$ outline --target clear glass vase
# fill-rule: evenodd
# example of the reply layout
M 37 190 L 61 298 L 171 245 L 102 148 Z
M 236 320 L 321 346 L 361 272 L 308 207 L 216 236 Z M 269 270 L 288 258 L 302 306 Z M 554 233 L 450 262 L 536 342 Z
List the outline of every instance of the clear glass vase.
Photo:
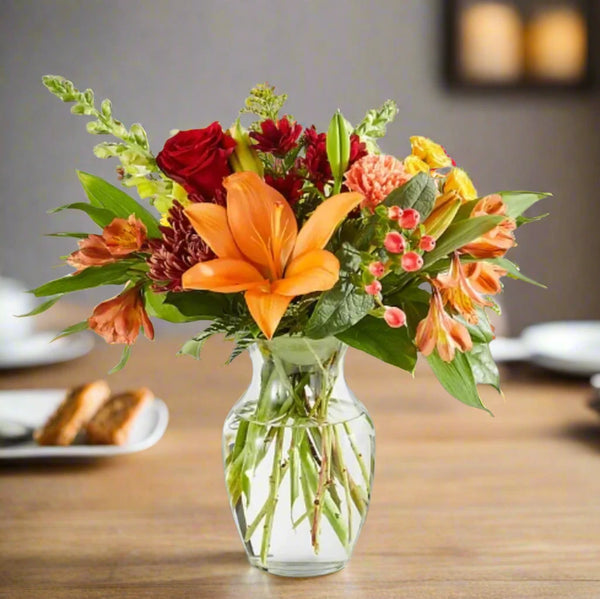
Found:
M 335 338 L 316 340 L 300 337 L 283 337 L 268 341 L 259 341 L 249 349 L 254 371 L 250 385 L 226 418 L 223 434 L 223 446 L 226 484 L 234 518 L 251 564 L 274 574 L 285 576 L 315 576 L 338 571 L 347 563 L 367 514 L 374 472 L 375 436 L 373 424 L 365 408 L 356 398 L 346 384 L 342 368 L 347 347 Z

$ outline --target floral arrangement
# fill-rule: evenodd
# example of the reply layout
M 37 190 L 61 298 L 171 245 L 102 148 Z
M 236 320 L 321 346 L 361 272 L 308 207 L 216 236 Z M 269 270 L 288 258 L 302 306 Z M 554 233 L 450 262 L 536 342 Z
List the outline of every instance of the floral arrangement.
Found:
M 281 113 L 286 99 L 267 84 L 253 88 L 234 124 L 226 131 L 217 121 L 204 128 L 175 132 L 154 157 L 145 130 L 137 123 L 128 128 L 114 118 L 109 99 L 96 106 L 92 90 L 80 91 L 62 77 L 46 76 L 45 86 L 62 101 L 73 103 L 72 113 L 90 117 L 88 132 L 117 138 L 94 146 L 96 157 L 118 159 L 117 179 L 153 207 L 152 212 L 121 189 L 91 174 L 77 172 L 87 199 L 58 208 L 85 211 L 101 231 L 54 234 L 78 239 L 78 247 L 65 260 L 76 271 L 32 290 L 36 296 L 49 298 L 32 313 L 42 313 L 67 293 L 104 285 L 124 285 L 120 294 L 97 305 L 89 318 L 62 331 L 63 336 L 89 328 L 110 343 L 124 345 L 123 357 L 114 370 L 123 367 L 140 331 L 153 340 L 152 317 L 172 322 L 212 321 L 180 350 L 197 358 L 206 339 L 220 332 L 235 342 L 231 359 L 249 347 L 262 366 L 255 399 L 226 421 L 224 441 L 227 486 L 233 511 L 252 563 L 268 569 L 275 545 L 271 535 L 287 527 L 277 512 L 280 493 L 290 497 L 290 535 L 305 527 L 316 555 L 324 519 L 343 552 L 312 574 L 338 569 L 350 552 L 367 511 L 373 472 L 372 423 L 357 403 L 349 407 L 354 416 L 337 420 L 329 414 L 332 402 L 342 413 L 344 389 L 338 386 L 344 343 L 412 373 L 420 351 L 448 392 L 466 404 L 484 409 L 476 385 L 487 384 L 499 388 L 499 374 L 488 347 L 494 336 L 485 309 L 497 309 L 493 297 L 502 290 L 501 277 L 508 276 L 533 283 L 504 254 L 515 245 L 515 230 L 533 220 L 522 213 L 549 193 L 502 192 L 480 197 L 467 173 L 454 162 L 442 146 L 423 136 L 410 137 L 410 153 L 403 159 L 382 153 L 377 144 L 398 111 L 392 100 L 369 112 L 353 127 L 338 110 L 325 133 Z M 294 515 L 299 497 L 304 498 L 304 512 Z M 264 477 L 261 492 L 252 481 Z M 292 559 L 295 569 L 304 556 Z
M 504 192 L 480 197 L 467 173 L 456 165 L 443 147 L 422 135 L 410 138 L 411 153 L 402 160 L 380 152 L 378 142 L 399 110 L 390 99 L 354 127 L 337 111 L 326 133 L 299 124 L 289 115 L 280 115 L 286 98 L 267 85 L 255 86 L 240 113 L 254 118 L 246 130 L 238 118 L 228 131 L 216 121 L 206 128 L 175 132 L 155 158 L 144 130 L 138 123 L 128 129 L 113 117 L 111 102 L 105 99 L 97 109 L 92 90 L 81 91 L 61 76 L 45 76 L 44 85 L 62 101 L 73 103 L 72 113 L 91 117 L 86 130 L 95 135 L 112 135 L 116 140 L 95 145 L 94 152 L 100 158 L 118 158 L 117 176 L 123 186 L 134 189 L 157 210 L 157 217 L 122 190 L 91 174 L 77 172 L 89 202 L 76 202 L 57 209 L 84 210 L 102 231 L 98 233 L 57 233 L 78 239 L 78 249 L 65 258 L 75 272 L 34 289 L 36 297 L 52 296 L 34 312 L 49 308 L 66 293 L 102 285 L 125 285 L 122 293 L 96 306 L 88 320 L 65 329 L 63 335 L 89 328 L 111 343 L 125 344 L 122 368 L 141 329 L 150 340 L 154 335 L 150 316 L 173 322 L 212 321 L 210 325 L 180 350 L 197 358 L 204 341 L 217 332 L 235 340 L 234 357 L 258 339 L 300 335 L 315 339 L 334 336 L 351 346 L 411 372 L 421 351 L 446 389 L 464 403 L 483 408 L 476 389 L 478 382 L 498 386 L 498 374 L 487 345 L 494 336 L 484 309 L 497 309 L 492 297 L 503 289 L 500 279 L 506 275 L 531 282 L 503 255 L 515 245 L 514 230 L 531 220 L 521 214 L 548 193 Z

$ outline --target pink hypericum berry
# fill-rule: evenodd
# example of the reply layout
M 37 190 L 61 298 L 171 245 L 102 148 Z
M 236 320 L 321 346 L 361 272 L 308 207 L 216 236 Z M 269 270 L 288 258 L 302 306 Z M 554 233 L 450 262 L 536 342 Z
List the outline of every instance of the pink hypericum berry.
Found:
M 390 220 L 397 221 L 402 217 L 403 211 L 399 206 L 391 206 L 388 210 L 388 217 Z
M 436 242 L 435 238 L 429 235 L 425 235 L 420 238 L 419 247 L 420 249 L 427 252 L 431 251 L 435 248 Z
M 379 261 L 377 261 L 370 264 L 369 263 L 368 269 L 371 274 L 376 277 L 379 278 L 383 275 L 385 271 L 385 267 L 383 263 Z
M 382 287 L 381 283 L 376 280 L 371 283 L 365 286 L 365 291 L 367 294 L 375 296 L 376 295 L 381 291 Z
M 421 269 L 423 265 L 423 259 L 418 253 L 411 251 L 404 253 L 401 259 L 401 264 L 403 269 L 408 272 L 412 272 L 417 271 Z
M 386 307 L 384 315 L 384 319 L 388 325 L 393 328 L 399 328 L 406 325 L 406 314 L 400 308 L 394 307 Z
M 404 238 L 400 233 L 396 231 L 392 231 L 387 234 L 384 242 L 384 246 L 387 251 L 391 253 L 399 254 L 404 251 L 406 246 L 406 242 Z
M 412 208 L 408 208 L 403 211 L 401 217 L 398 222 L 401 227 L 405 229 L 413 229 L 419 224 L 420 220 L 420 215 L 418 211 Z

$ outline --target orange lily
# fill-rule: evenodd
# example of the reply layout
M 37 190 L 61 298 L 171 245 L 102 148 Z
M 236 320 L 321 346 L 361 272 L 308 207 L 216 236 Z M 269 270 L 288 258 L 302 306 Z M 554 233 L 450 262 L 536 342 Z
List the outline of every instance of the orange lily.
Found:
M 218 257 L 214 260 L 198 263 L 185 272 L 182 278 L 183 288 L 206 290 L 222 293 L 245 291 L 245 300 L 251 315 L 267 338 L 272 338 L 289 304 L 295 296 L 330 289 L 339 279 L 339 262 L 333 254 L 323 249 L 344 217 L 364 199 L 360 193 L 342 193 L 325 200 L 314 212 L 299 232 L 294 212 L 283 196 L 253 172 L 241 172 L 228 176 L 223 183 L 227 193 L 227 207 L 206 203 L 197 203 L 186 207 L 185 212 L 193 227 Z

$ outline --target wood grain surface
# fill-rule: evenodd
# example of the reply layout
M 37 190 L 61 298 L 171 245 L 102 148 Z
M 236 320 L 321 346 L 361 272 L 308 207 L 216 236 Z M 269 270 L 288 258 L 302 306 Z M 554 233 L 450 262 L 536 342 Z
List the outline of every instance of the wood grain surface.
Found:
M 600 420 L 587 406 L 590 391 L 585 381 L 556 378 L 532 368 L 505 372 L 505 399 L 485 390 L 484 397 L 496 418 L 464 406 L 447 395 L 424 366 L 419 368 L 415 378 L 351 350 L 346 366 L 350 386 L 369 408 L 377 430 L 376 476 L 370 513 L 348 568 L 338 573 L 317 579 L 281 579 L 249 567 L 227 503 L 222 473 L 220 437 L 224 417 L 249 380 L 250 366 L 246 355 L 225 368 L 229 345 L 217 339 L 208 342 L 201 362 L 174 355 L 183 339 L 170 338 L 137 344 L 127 369 L 108 378 L 114 390 L 146 385 L 167 402 L 172 417 L 166 435 L 155 447 L 137 454 L 90 462 L 50 463 L 0 462 L 0 597 L 53 599 L 214 598 L 471 598 L 600 598 Z M 1 389 L 65 387 L 103 376 L 119 357 L 119 349 L 99 344 L 89 356 L 64 365 L 0 373 Z

